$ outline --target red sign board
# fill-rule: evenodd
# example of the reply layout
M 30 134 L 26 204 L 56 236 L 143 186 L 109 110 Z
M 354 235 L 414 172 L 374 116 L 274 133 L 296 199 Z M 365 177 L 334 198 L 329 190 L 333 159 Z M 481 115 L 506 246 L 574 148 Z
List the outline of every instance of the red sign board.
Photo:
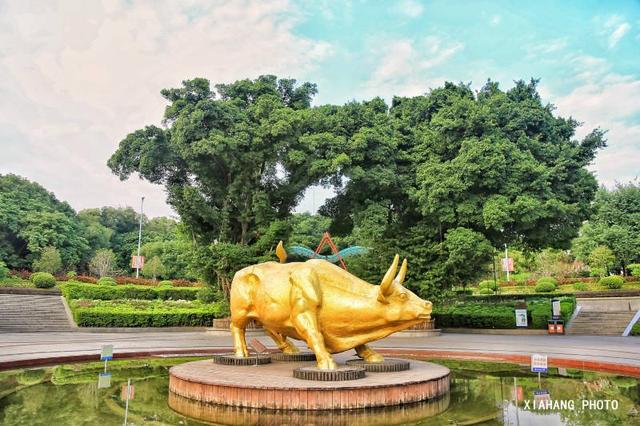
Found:
M 134 256 L 136 255 L 132 256 L 132 268 L 135 269 L 142 269 L 144 266 L 145 259 L 144 256 Z
M 514 270 L 514 263 L 513 258 L 503 258 L 502 261 L 502 270 L 505 272 L 513 272 Z

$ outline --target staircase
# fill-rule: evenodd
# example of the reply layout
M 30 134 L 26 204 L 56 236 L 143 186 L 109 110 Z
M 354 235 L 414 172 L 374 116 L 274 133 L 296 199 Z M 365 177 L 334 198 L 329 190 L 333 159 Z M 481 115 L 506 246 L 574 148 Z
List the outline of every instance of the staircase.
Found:
M 69 321 L 60 295 L 34 295 L 12 294 L 0 294 L 0 333 L 19 332 L 39 332 L 62 331 L 74 331 Z
M 578 335 L 622 336 L 622 335 L 630 321 L 634 318 L 635 311 L 585 311 L 581 310 L 576 317 L 572 320 L 567 329 L 567 334 Z

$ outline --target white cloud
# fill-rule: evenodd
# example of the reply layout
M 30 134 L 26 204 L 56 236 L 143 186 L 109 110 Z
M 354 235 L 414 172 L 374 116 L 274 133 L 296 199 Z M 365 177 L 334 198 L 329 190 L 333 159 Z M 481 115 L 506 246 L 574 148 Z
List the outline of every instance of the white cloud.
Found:
M 554 98 L 553 102 L 558 108 L 558 113 L 563 116 L 570 115 L 584 123 L 576 132 L 579 139 L 596 127 L 607 130 L 608 147 L 600 152 L 591 168 L 595 171 L 599 181 L 610 187 L 617 182 L 628 182 L 640 175 L 640 125 L 636 124 L 633 119 L 640 115 L 640 105 L 637 101 L 640 97 L 640 80 L 636 78 L 614 74 L 606 74 L 596 81 L 589 81 L 578 87 L 565 96 Z
M 444 78 L 434 75 L 433 69 L 444 63 L 464 47 L 462 43 L 455 41 L 449 41 L 437 36 L 430 36 L 416 42 L 409 40 L 397 40 L 376 45 L 372 52 L 372 56 L 378 64 L 365 84 L 365 94 L 373 96 L 383 96 L 388 98 L 394 95 L 415 95 L 424 93 L 430 88 L 443 82 Z
M 407 16 L 412 18 L 416 18 L 422 14 L 424 10 L 424 6 L 415 0 L 402 0 L 397 5 L 397 10 L 401 13 Z
M 631 25 L 620 16 L 618 15 L 612 15 L 605 21 L 603 27 L 604 27 L 603 32 L 607 36 L 608 46 L 612 50 L 628 32 L 631 28 Z
M 490 20 L 490 22 L 489 22 L 491 26 L 497 26 L 499 23 L 500 25 L 501 19 L 502 19 L 500 15 L 493 15 Z
M 18 173 L 39 182 L 78 209 L 106 205 L 137 205 L 141 193 L 145 193 L 149 214 L 170 214 L 162 188 L 134 179 L 122 183 L 106 168 L 106 161 L 126 134 L 147 124 L 158 124 L 164 108 L 159 92 L 162 88 L 179 86 L 181 80 L 198 76 L 206 77 L 216 83 L 268 73 L 296 77 L 309 71 L 332 53 L 332 46 L 324 42 L 310 40 L 296 35 L 293 30 L 299 19 L 298 12 L 285 0 L 270 2 L 251 0 L 225 3 L 194 0 L 183 2 L 131 2 L 124 0 L 105 0 L 101 2 L 4 2 L 0 16 L 0 83 L 0 173 Z
M 567 38 L 558 38 L 556 39 L 551 39 L 540 42 L 535 43 L 525 47 L 525 51 L 527 52 L 527 59 L 533 59 L 539 57 L 544 57 L 548 55 L 554 54 L 564 49 L 568 46 L 568 42 Z

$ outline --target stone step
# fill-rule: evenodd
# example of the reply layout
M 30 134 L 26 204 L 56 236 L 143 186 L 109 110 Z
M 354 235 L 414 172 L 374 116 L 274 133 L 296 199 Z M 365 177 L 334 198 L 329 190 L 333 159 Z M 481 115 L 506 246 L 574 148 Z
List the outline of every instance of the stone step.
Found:
M 633 318 L 636 312 L 630 311 L 580 311 L 578 314 L 568 326 L 566 334 L 579 335 L 621 336 L 629 323 Z
M 60 295 L 3 294 L 0 294 L 0 332 L 36 332 L 59 331 L 72 331 L 73 329 L 70 324 Z

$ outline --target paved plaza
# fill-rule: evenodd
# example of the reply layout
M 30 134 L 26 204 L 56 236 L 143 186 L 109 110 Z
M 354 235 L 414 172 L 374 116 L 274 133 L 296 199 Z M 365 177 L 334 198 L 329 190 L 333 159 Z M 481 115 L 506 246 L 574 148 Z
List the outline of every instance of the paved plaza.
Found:
M 125 332 L 121 333 L 107 332 L 53 332 L 49 333 L 0 333 L 0 368 L 7 368 L 11 365 L 44 364 L 46 359 L 69 360 L 85 358 L 93 355 L 97 358 L 102 344 L 113 344 L 116 357 L 120 354 L 141 355 L 167 353 L 209 353 L 231 348 L 230 336 L 214 336 L 201 332 Z M 490 359 L 494 354 L 497 360 L 503 355 L 529 355 L 533 353 L 542 353 L 554 358 L 621 364 L 640 368 L 640 338 L 628 337 L 560 336 L 534 335 L 529 336 L 460 334 L 452 333 L 434 337 L 390 337 L 376 342 L 371 346 L 387 350 L 396 349 L 409 354 L 413 348 L 417 353 L 450 354 L 482 354 L 484 359 Z M 263 335 L 260 340 L 270 348 L 275 348 L 273 341 Z

